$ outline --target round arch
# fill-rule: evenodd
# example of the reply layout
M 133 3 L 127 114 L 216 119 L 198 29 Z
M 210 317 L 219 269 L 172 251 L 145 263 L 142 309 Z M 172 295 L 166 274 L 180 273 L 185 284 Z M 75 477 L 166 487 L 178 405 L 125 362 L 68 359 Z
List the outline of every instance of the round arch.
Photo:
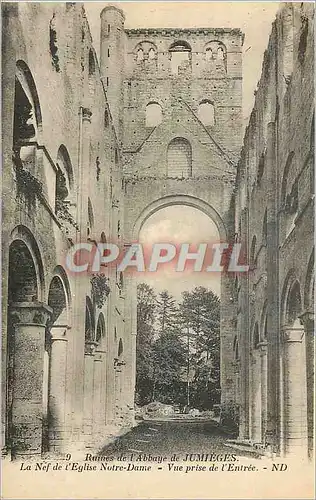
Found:
M 46 297 L 45 286 L 44 269 L 41 254 L 37 243 L 31 231 L 25 226 L 19 225 L 14 228 L 11 233 L 11 240 L 10 247 L 14 243 L 19 241 L 23 243 L 27 248 L 29 252 L 32 259 L 34 265 L 38 292 L 37 296 L 37 300 L 44 302 Z
M 187 41 L 181 40 L 180 40 L 173 42 L 169 47 L 169 52 L 173 52 L 184 51 L 191 52 L 192 50 L 191 46 L 190 45 Z
M 260 337 L 261 341 L 266 341 L 267 339 L 267 305 L 268 307 L 267 300 L 265 300 L 260 319 L 260 329 L 259 327 Z
M 156 200 L 148 205 L 141 213 L 137 219 L 133 227 L 132 237 L 136 242 L 142 227 L 149 217 L 161 209 L 176 205 L 183 205 L 198 209 L 209 217 L 215 224 L 219 233 L 221 241 L 226 241 L 227 237 L 227 233 L 223 222 L 219 214 L 213 207 L 203 200 L 189 195 L 169 195 Z
M 300 326 L 300 322 L 299 317 L 302 312 L 302 298 L 301 287 L 299 282 L 293 270 L 289 272 L 288 277 L 285 283 L 283 290 L 281 305 L 281 316 L 283 325 L 292 326 Z
M 106 333 L 105 322 L 104 316 L 102 312 L 100 312 L 98 316 L 96 332 L 96 342 L 101 343 L 105 337 Z
M 27 64 L 22 60 L 18 60 L 16 63 L 16 76 L 20 83 L 23 89 L 34 108 L 34 112 L 37 128 L 40 132 L 42 128 L 42 117 L 39 98 L 34 80 L 31 72 Z
M 304 305 L 305 309 L 313 308 L 314 294 L 314 250 L 313 250 L 309 260 L 305 281 L 304 292 Z
M 86 303 L 85 324 L 85 342 L 91 342 L 95 340 L 95 321 L 94 310 L 92 302 L 90 298 L 91 297 L 86 296 Z
M 252 348 L 254 349 L 258 349 L 260 341 L 259 326 L 257 320 L 254 325 L 252 339 Z
M 70 313 L 72 300 L 71 299 L 71 291 L 69 281 L 66 272 L 62 266 L 58 265 L 54 270 L 50 284 L 47 302 L 50 306 L 49 301 L 53 299 L 56 303 L 63 299 L 64 309 L 63 314 L 63 318 L 67 324 L 68 328 L 70 325 L 70 319 L 71 315 Z M 53 283 L 54 285 L 52 289 Z
M 302 307 L 302 301 L 301 288 L 294 269 L 291 269 L 288 274 L 284 282 L 281 298 L 281 325 L 289 325 L 291 321 L 291 317 L 293 313 L 290 313 L 290 308 L 291 310 L 292 305 L 295 309 L 295 313 L 300 314 L 296 310 Z
M 240 357 L 239 348 L 239 343 L 237 335 L 235 335 L 233 344 L 234 360 L 235 361 L 239 361 Z
M 124 354 L 124 350 L 122 338 L 120 338 L 119 341 L 118 347 L 118 351 L 117 356 L 120 361 L 122 359 Z
M 69 153 L 65 145 L 61 144 L 59 147 L 57 154 L 57 163 L 61 166 L 62 166 L 67 176 L 69 184 L 69 188 L 72 190 L 74 187 L 74 174 L 72 164 Z

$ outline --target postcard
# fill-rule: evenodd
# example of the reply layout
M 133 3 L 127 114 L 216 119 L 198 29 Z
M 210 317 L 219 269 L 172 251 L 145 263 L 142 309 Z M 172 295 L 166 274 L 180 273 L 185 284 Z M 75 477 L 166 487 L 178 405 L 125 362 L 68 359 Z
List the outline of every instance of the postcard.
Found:
M 314 498 L 314 2 L 195 2 L 191 1 L 49 2 L 2 2 L 2 449 L 2 498 L 7 499 L 165 499 Z

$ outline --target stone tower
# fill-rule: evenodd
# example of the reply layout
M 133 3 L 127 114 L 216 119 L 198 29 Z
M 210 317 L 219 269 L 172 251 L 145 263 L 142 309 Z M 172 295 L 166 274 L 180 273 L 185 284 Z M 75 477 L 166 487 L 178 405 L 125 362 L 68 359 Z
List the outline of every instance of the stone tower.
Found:
M 173 138 L 173 131 L 191 143 L 192 149 L 192 167 L 188 175 L 210 175 L 209 167 L 218 161 L 208 158 L 209 166 L 202 167 L 201 158 L 195 155 L 193 142 L 200 141 L 204 144 L 209 141 L 200 137 L 207 135 L 220 156 L 226 156 L 234 163 L 235 156 L 239 153 L 242 136 L 242 50 L 243 36 L 239 29 L 134 29 L 126 30 L 126 46 L 123 97 L 124 97 L 124 147 L 127 163 L 148 141 L 152 144 L 155 128 L 160 131 L 158 142 L 160 172 L 168 175 L 181 173 L 181 165 L 168 172 L 165 162 L 166 152 L 161 146 L 168 145 Z M 150 167 L 150 158 L 146 157 L 146 173 Z M 158 152 L 156 143 L 150 156 Z M 141 168 L 140 165 L 134 165 L 134 170 Z M 206 157 L 211 152 L 204 149 Z M 157 172 L 156 166 L 152 171 Z M 183 151 L 186 146 L 183 142 Z
M 123 11 L 113 6 L 107 6 L 102 11 L 100 15 L 101 19 L 100 54 L 100 60 L 101 76 L 106 92 L 116 132 L 119 139 L 121 138 L 122 130 L 123 107 L 122 98 L 122 87 L 124 75 L 125 47 L 125 40 L 126 36 L 124 30 L 124 25 L 125 17 Z

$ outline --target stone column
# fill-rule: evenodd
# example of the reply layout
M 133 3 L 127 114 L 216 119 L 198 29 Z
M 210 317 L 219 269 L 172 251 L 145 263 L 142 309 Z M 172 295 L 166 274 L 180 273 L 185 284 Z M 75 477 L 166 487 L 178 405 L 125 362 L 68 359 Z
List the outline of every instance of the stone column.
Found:
M 85 346 L 84 367 L 84 410 L 83 429 L 85 441 L 87 446 L 91 446 L 93 439 L 93 389 L 94 367 L 94 359 L 96 343 L 94 342 L 86 342 Z
M 65 446 L 67 439 L 65 424 L 66 381 L 67 355 L 67 337 L 66 339 L 67 326 L 58 326 L 53 325 L 50 330 L 51 338 L 50 370 L 49 373 L 49 391 L 48 408 L 49 430 L 49 450 L 62 453 L 66 451 Z
M 76 299 L 73 304 L 72 318 L 72 329 L 75 334 L 71 335 L 68 357 L 73 359 L 69 364 L 69 376 L 73 377 L 71 395 L 72 403 L 71 401 L 72 410 L 71 414 L 72 424 L 72 447 L 81 449 L 85 441 L 84 430 L 85 426 L 84 421 L 84 410 L 85 366 L 84 346 L 85 332 L 85 323 L 84 319 L 85 311 L 85 301 L 88 283 L 88 279 L 84 279 L 82 273 L 75 273 L 74 280 L 74 288 L 73 295 Z M 89 176 L 86 175 L 89 170 L 90 155 L 91 111 L 84 107 L 80 107 L 79 114 L 79 131 L 78 185 L 76 203 L 76 220 L 80 227 L 80 231 L 75 231 L 74 236 L 74 241 L 78 243 L 87 241 L 88 203 L 89 189 Z
M 265 436 L 267 425 L 267 365 L 267 342 L 261 342 L 259 345 L 260 350 L 261 364 L 261 442 L 264 443 L 265 441 Z
M 314 356 L 315 346 L 314 319 L 314 313 L 306 311 L 300 318 L 301 322 L 304 326 L 305 336 L 306 362 L 306 377 L 307 399 L 307 418 L 308 440 L 308 455 L 311 460 L 313 457 L 314 445 L 313 447 L 314 434 L 313 429 L 314 431 L 314 366 L 315 360 Z
M 254 349 L 252 356 L 252 384 L 251 391 L 252 397 L 251 402 L 251 438 L 253 442 L 257 443 L 261 443 L 261 379 L 260 352 L 258 349 Z
M 125 278 L 128 290 L 128 294 L 126 295 L 125 306 L 125 317 L 130 319 L 125 325 L 125 334 L 126 344 L 125 355 L 126 365 L 124 368 L 124 396 L 126 404 L 125 407 L 125 417 L 128 425 L 133 425 L 134 421 L 134 400 L 136 380 L 136 346 L 137 324 L 137 288 L 136 277 L 133 272 L 127 274 Z
M 126 364 L 122 361 L 117 361 L 115 367 L 115 407 L 116 423 L 121 426 L 122 422 L 123 415 L 122 408 L 122 385 L 124 373 L 124 364 Z
M 267 340 L 269 347 L 267 354 L 267 361 L 268 365 L 267 374 L 267 423 L 265 435 L 267 445 L 272 453 L 278 453 L 280 442 L 280 404 L 281 400 L 280 391 L 280 328 L 279 321 L 280 315 L 279 292 L 279 246 L 278 223 L 278 203 L 277 190 L 279 170 L 274 167 L 278 162 L 276 144 L 276 137 L 275 122 L 268 123 L 267 140 L 266 168 L 267 176 L 267 184 L 269 187 L 266 194 L 267 210 L 267 240 L 269 243 L 267 247 L 266 259 L 267 269 L 267 283 L 266 294 L 268 299 L 267 316 Z
M 235 386 L 235 395 L 234 393 L 235 399 L 235 401 L 238 405 L 239 401 L 239 390 L 240 392 L 239 384 L 240 368 L 240 364 L 239 360 L 235 360 L 233 363 L 234 372 Z
M 46 323 L 52 311 L 47 305 L 37 302 L 14 303 L 10 308 L 11 324 L 14 329 L 14 368 L 12 414 L 12 457 L 32 455 L 41 455 L 43 426 L 42 422 L 43 410 L 43 380 L 45 337 Z
M 93 392 L 93 433 L 96 440 L 102 437 L 102 431 L 104 427 L 104 404 L 102 404 L 104 401 L 103 394 L 105 389 L 103 385 L 103 360 L 105 353 L 105 351 L 98 349 L 95 351 L 94 362 Z
M 304 328 L 298 328 L 284 327 L 282 332 L 283 348 L 283 377 L 284 399 L 284 452 L 286 456 L 293 455 L 303 455 L 307 445 L 307 423 L 304 418 L 305 414 L 303 407 L 305 406 L 304 395 L 304 388 L 306 383 L 302 355 L 302 343 L 304 332 Z

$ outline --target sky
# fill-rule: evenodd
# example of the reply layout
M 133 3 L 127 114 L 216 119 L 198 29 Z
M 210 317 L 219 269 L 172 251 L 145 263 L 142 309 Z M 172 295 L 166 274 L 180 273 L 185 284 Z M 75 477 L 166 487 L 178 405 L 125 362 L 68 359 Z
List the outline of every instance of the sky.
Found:
M 240 28 L 245 35 L 243 50 L 243 105 L 244 127 L 246 126 L 254 103 L 254 93 L 261 74 L 263 55 L 267 46 L 272 23 L 280 4 L 279 2 L 176 2 L 170 1 L 166 2 L 148 1 L 134 2 L 123 1 L 121 2 L 85 2 L 85 7 L 96 51 L 99 58 L 100 22 L 100 12 L 107 5 L 116 5 L 124 11 L 126 17 L 125 28 L 132 28 L 151 27 L 155 28 L 164 27 L 175 28 L 216 27 Z M 158 211 L 145 222 L 140 234 L 140 242 L 146 245 L 151 245 L 157 241 L 159 234 L 159 241 L 175 243 L 199 243 L 219 240 L 218 232 L 214 223 L 204 214 L 193 208 L 184 206 L 172 206 Z M 190 290 L 196 286 L 204 286 L 211 289 L 220 297 L 220 275 L 213 273 L 203 273 L 193 272 L 177 273 L 168 267 L 162 266 L 159 272 L 152 274 L 140 275 L 139 280 L 148 283 L 158 292 L 167 289 L 179 300 L 183 290 Z
M 215 224 L 209 217 L 197 209 L 186 206 L 172 206 L 159 210 L 147 220 L 140 231 L 139 242 L 145 247 L 150 247 L 157 242 L 170 243 L 176 245 L 183 243 L 190 243 L 192 252 L 197 251 L 196 245 L 203 243 L 213 244 L 219 242 L 219 234 Z M 191 290 L 196 286 L 203 286 L 211 289 L 220 297 L 220 278 L 219 273 L 211 272 L 195 272 L 191 269 L 187 269 L 183 272 L 178 272 L 174 270 L 178 260 L 176 259 L 169 265 L 162 264 L 155 273 L 149 272 L 143 275 L 139 273 L 138 282 L 145 282 L 159 292 L 166 289 L 178 300 L 181 299 L 181 292 L 185 290 Z

